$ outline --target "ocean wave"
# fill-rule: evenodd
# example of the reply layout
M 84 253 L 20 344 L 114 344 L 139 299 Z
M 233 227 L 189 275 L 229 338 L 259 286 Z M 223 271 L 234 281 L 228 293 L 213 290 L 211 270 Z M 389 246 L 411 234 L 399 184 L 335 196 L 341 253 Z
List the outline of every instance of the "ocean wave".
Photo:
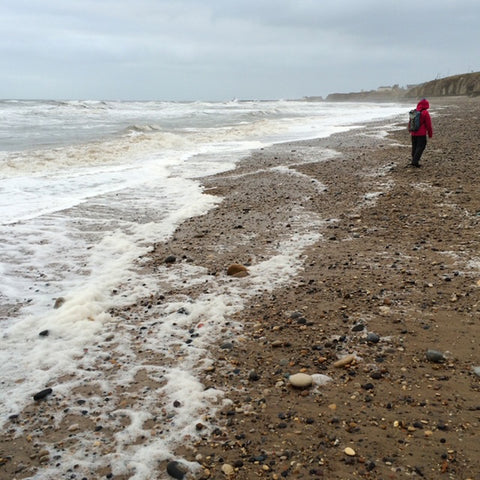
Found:
M 155 125 L 147 124 L 149 125 L 131 125 L 127 127 L 123 130 L 123 133 L 129 134 L 146 133 L 157 132 L 162 131 L 162 127 Z

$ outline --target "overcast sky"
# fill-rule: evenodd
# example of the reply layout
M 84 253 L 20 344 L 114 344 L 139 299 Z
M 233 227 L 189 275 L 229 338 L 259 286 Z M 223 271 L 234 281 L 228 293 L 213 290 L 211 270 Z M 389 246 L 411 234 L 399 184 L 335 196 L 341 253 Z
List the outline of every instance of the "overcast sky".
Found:
M 480 70 L 480 0 L 425 0 L 421 1 L 387 0 L 0 0 L 0 98 L 159 100 L 209 100 L 298 98 L 305 96 L 374 89 L 382 85 L 419 83 L 440 77 Z

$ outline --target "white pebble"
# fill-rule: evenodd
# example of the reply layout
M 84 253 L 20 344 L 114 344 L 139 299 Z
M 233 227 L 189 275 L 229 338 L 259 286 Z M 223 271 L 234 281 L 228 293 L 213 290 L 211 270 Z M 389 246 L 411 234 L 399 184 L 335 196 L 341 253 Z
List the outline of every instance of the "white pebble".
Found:
M 288 378 L 292 386 L 299 388 L 303 388 L 312 385 L 313 380 L 311 376 L 307 374 L 303 373 L 299 373 L 292 375 Z

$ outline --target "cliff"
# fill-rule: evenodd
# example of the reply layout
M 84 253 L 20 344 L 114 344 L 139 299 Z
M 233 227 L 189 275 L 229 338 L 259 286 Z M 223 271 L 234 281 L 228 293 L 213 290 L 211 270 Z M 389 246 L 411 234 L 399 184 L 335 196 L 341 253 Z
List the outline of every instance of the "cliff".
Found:
M 326 101 L 389 101 L 393 102 L 415 98 L 430 97 L 455 96 L 480 96 L 480 72 L 456 75 L 430 81 L 407 89 L 396 86 L 388 89 L 383 88 L 375 90 L 361 92 L 341 93 L 334 93 L 330 94 L 326 97 Z
M 407 92 L 406 97 L 411 98 L 431 97 L 452 96 L 476 96 L 480 95 L 480 72 L 476 72 L 474 73 L 457 75 L 444 78 L 427 82 L 412 88 Z

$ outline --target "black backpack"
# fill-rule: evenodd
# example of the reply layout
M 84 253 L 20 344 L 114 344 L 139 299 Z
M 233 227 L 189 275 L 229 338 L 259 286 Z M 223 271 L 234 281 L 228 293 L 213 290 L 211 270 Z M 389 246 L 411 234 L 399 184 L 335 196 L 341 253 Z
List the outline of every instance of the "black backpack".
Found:
M 421 112 L 415 109 L 410 111 L 409 110 L 409 115 L 408 130 L 411 132 L 419 131 L 418 130 L 420 127 Z

